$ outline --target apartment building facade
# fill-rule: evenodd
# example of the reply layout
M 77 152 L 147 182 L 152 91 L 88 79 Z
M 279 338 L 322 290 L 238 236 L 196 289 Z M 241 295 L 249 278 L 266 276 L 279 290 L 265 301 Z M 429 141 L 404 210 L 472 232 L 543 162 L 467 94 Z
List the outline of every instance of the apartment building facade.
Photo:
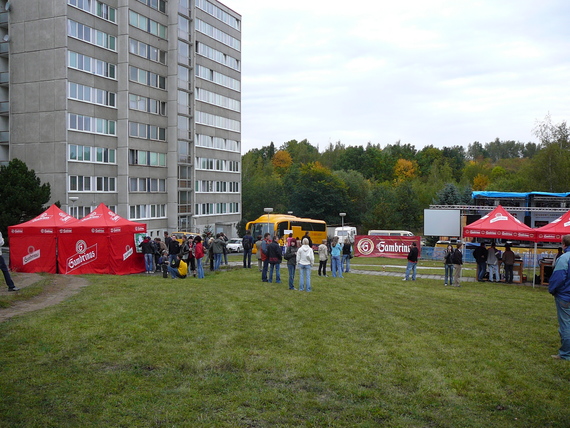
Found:
M 203 232 L 205 228 L 232 236 L 241 217 L 241 15 L 215 0 L 21 0 L 14 2 L 0 0 L 0 163 L 19 158 L 34 170 L 41 181 L 51 184 L 52 202 L 59 201 L 63 210 L 82 218 L 102 202 L 123 217 L 147 223 L 149 232 L 159 237 L 165 229 Z

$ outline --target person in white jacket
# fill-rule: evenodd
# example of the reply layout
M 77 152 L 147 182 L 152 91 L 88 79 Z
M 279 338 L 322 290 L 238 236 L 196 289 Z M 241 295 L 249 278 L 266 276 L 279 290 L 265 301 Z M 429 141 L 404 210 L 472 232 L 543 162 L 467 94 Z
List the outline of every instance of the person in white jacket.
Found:
M 4 240 L 2 235 L 0 231 L 0 271 L 1 269 L 4 276 L 9 291 L 17 291 L 20 289 L 15 287 L 14 283 L 11 277 L 7 266 L 2 255 L 1 247 L 4 245 Z
M 299 271 L 300 282 L 299 285 L 299 291 L 304 291 L 306 283 L 306 291 L 309 292 L 311 291 L 311 282 L 310 284 L 311 269 L 314 262 L 314 254 L 313 249 L 310 247 L 308 238 L 303 238 L 302 245 L 297 252 L 297 268 Z

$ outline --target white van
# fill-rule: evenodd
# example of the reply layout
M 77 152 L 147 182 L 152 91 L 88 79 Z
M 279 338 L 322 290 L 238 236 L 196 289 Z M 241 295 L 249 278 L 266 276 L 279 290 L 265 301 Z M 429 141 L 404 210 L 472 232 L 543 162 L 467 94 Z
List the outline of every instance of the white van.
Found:
M 372 235 L 391 236 L 414 236 L 412 232 L 403 230 L 369 230 L 367 235 Z
M 350 242 L 354 243 L 355 237 L 357 233 L 357 231 L 355 227 L 343 226 L 345 227 L 336 227 L 334 232 L 334 236 L 338 236 L 339 237 L 339 241 L 342 245 L 348 237 L 349 240 L 350 238 Z

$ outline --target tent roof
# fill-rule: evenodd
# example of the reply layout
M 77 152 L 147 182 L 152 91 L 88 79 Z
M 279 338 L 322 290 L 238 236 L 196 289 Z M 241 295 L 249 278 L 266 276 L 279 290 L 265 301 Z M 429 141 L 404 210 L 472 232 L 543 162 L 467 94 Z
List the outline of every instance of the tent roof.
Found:
M 131 221 L 122 217 L 115 213 L 104 204 L 102 202 L 97 208 L 88 215 L 78 220 L 74 225 L 74 227 L 105 228 L 110 227 L 109 232 L 121 232 L 121 228 L 133 228 L 138 232 L 146 232 L 146 224 Z
M 534 241 L 536 234 L 534 230 L 520 221 L 510 214 L 500 205 L 492 211 L 480 219 L 464 227 L 463 232 L 463 236 L 470 237 L 493 238 Z
M 67 227 L 77 222 L 76 218 L 66 213 L 54 204 L 48 208 L 48 209 L 38 216 L 33 219 L 23 223 L 9 227 L 9 232 L 14 234 L 27 232 L 38 233 L 54 233 L 54 228 Z M 45 229 L 52 229 L 50 232 L 44 231 Z
M 563 236 L 570 233 L 570 210 L 557 219 L 550 223 L 546 225 L 539 228 L 534 229 L 537 237 L 537 242 L 560 242 Z

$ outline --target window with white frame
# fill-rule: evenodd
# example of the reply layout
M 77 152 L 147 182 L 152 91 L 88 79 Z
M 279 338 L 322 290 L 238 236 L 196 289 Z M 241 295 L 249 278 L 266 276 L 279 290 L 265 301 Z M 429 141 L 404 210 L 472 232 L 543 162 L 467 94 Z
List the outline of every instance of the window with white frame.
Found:
M 70 99 L 111 107 L 116 107 L 116 93 L 92 87 L 71 82 L 69 82 L 69 94 L 68 98 Z
M 129 136 L 132 137 L 146 139 L 162 141 L 166 141 L 166 128 L 158 127 L 158 126 L 140 123 L 134 122 L 129 122 Z
M 240 71 L 240 61 L 233 57 L 215 49 L 205 44 L 200 42 L 196 42 L 196 50 L 197 54 L 204 56 L 212 60 L 235 70 Z
M 116 150 L 102 147 L 95 147 L 69 144 L 69 153 L 68 160 L 73 161 L 97 163 L 103 163 L 116 164 Z
M 166 64 L 167 52 L 145 43 L 129 37 L 129 51 L 130 53 L 162 64 Z
M 71 68 L 86 72 L 92 74 L 116 80 L 116 65 L 81 54 L 69 50 L 69 62 L 68 66 Z
M 240 101 L 200 88 L 196 88 L 196 100 L 197 100 L 211 104 L 231 110 L 238 112 L 241 110 L 241 105 Z
M 68 129 L 75 131 L 99 134 L 112 136 L 116 136 L 116 121 L 104 119 L 69 113 L 69 125 Z
M 140 2 L 154 9 L 164 13 L 166 12 L 166 4 L 165 0 L 137 0 Z
M 129 10 L 129 24 L 144 31 L 159 37 L 163 39 L 167 39 L 167 27 L 159 23 L 133 11 L 134 10 Z
M 132 66 L 129 66 L 129 80 L 148 86 L 162 89 L 166 89 L 166 77 Z
M 68 4 L 72 6 L 76 7 L 86 12 L 108 21 L 116 23 L 116 19 L 117 11 L 116 9 L 100 1 L 96 0 L 68 0 Z
M 138 165 L 151 166 L 166 167 L 166 153 L 161 153 L 138 150 L 129 150 L 129 165 Z
M 133 94 L 129 94 L 129 107 L 130 109 L 142 111 L 154 114 L 166 115 L 166 102 Z
M 196 111 L 196 123 L 213 127 L 232 131 L 236 132 L 240 132 L 241 128 L 241 125 L 239 121 L 220 116 L 215 115 L 199 111 Z
M 68 20 L 68 34 L 69 36 L 100 47 L 113 51 L 116 51 L 116 37 L 103 32 L 72 20 Z
M 149 205 L 133 205 L 129 207 L 129 219 L 134 220 L 144 219 L 161 218 L 166 218 L 166 204 L 151 204 Z
M 196 30 L 240 52 L 241 43 L 239 40 L 233 37 L 219 29 L 199 19 L 195 19 Z
M 130 192 L 137 192 L 158 193 L 162 193 L 166 192 L 166 179 L 160 179 L 152 178 L 130 177 L 129 182 L 129 188 Z
M 217 84 L 234 90 L 239 92 L 241 87 L 240 81 L 218 72 L 208 68 L 201 65 L 196 65 L 196 76 L 200 78 Z
M 103 177 L 77 176 L 73 175 L 69 177 L 69 192 L 116 192 L 116 177 Z
M 214 137 L 207 135 L 200 134 L 196 134 L 195 138 L 196 146 L 211 148 L 230 151 L 235 152 L 241 152 L 240 145 L 238 141 L 228 139 L 224 139 L 219 137 Z
M 240 30 L 240 22 L 238 19 L 206 0 L 196 0 L 196 7 L 204 11 L 217 19 L 230 26 L 237 30 Z

